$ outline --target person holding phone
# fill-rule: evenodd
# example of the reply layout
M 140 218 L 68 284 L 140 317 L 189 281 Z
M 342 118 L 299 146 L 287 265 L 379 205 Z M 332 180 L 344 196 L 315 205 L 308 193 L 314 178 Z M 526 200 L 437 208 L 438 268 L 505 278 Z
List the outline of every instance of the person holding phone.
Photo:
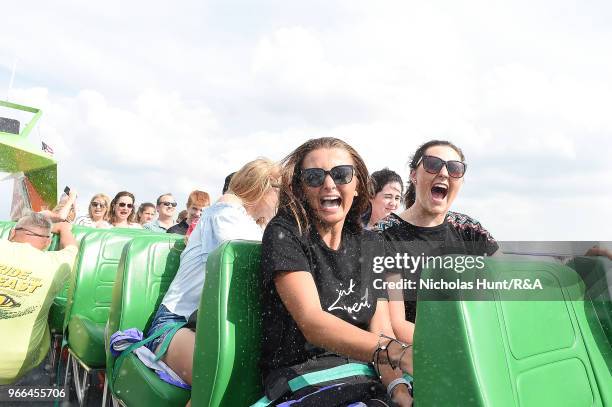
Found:
M 54 298 L 61 290 L 65 282 L 70 276 L 78 251 L 78 245 L 71 232 L 71 224 L 64 222 L 52 223 L 49 218 L 40 213 L 30 212 L 17 221 L 7 240 L 0 240 L 0 346 L 2 353 L 0 360 L 0 386 L 14 383 L 41 363 L 47 355 L 50 344 L 48 321 L 49 310 Z M 52 233 L 59 234 L 60 250 L 54 251 L 46 251 L 52 240 Z
M 72 223 L 76 217 L 76 208 L 75 206 L 77 197 L 77 193 L 75 190 L 71 190 L 69 187 L 65 187 L 64 192 L 61 196 L 59 202 L 52 210 L 45 209 L 38 212 L 42 214 L 54 223 L 63 222 L 67 222 Z

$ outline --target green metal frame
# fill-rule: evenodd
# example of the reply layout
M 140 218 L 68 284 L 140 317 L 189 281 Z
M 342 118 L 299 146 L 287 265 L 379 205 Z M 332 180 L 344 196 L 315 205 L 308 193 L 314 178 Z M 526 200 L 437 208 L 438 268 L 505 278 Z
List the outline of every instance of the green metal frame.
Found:
M 23 172 L 44 202 L 49 208 L 54 207 L 57 201 L 57 163 L 49 154 L 45 153 L 28 141 L 28 136 L 42 115 L 42 110 L 5 101 L 0 101 L 0 106 L 35 114 L 18 134 L 14 134 L 0 131 L 0 171 L 11 173 Z M 39 211 L 40 208 L 33 208 Z

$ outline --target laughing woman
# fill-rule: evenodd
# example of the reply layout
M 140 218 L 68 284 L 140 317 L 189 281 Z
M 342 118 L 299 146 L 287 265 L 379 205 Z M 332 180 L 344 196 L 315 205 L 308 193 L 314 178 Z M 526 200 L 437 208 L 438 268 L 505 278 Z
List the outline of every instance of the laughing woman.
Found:
M 123 228 L 131 228 L 142 229 L 141 225 L 135 222 L 135 213 L 134 208 L 135 202 L 135 198 L 133 194 L 127 191 L 121 191 L 115 196 L 110 205 L 110 222 L 114 227 Z
M 372 195 L 366 166 L 357 152 L 343 141 L 333 138 L 312 139 L 299 147 L 284 160 L 282 183 L 279 198 L 279 212 L 268 225 L 263 237 L 262 258 L 263 297 L 262 302 L 263 339 L 261 365 L 267 397 L 264 403 L 301 399 L 299 406 L 338 406 L 356 402 L 377 405 L 392 398 L 399 405 L 410 405 L 409 383 L 401 377 L 401 371 L 412 372 L 412 353 L 409 347 L 392 338 L 386 293 L 374 289 L 371 267 L 374 254 L 384 250 L 381 235 L 362 229 L 361 217 Z M 286 381 L 315 370 L 326 380 L 291 392 Z M 332 374 L 356 367 L 364 373 L 329 381 Z M 378 377 L 368 376 L 366 363 L 373 362 L 378 369 Z
M 425 256 L 450 254 L 493 255 L 498 249 L 498 245 L 488 231 L 477 221 L 466 215 L 450 211 L 450 207 L 462 188 L 466 166 L 464 154 L 458 147 L 447 141 L 432 140 L 417 149 L 411 160 L 409 184 L 405 199 L 407 209 L 398 216 L 392 213 L 378 224 L 377 229 L 382 230 L 390 248 L 388 255 L 393 256 L 399 252 L 409 252 L 414 256 Z M 412 344 L 416 312 L 416 302 L 403 297 L 403 293 L 394 293 L 389 305 L 393 328 L 397 338 Z M 412 278 L 408 275 L 393 274 L 388 277 L 394 281 L 403 277 Z M 419 269 L 415 277 L 420 275 Z
M 107 220 L 109 207 L 110 207 L 110 198 L 104 194 L 100 193 L 93 196 L 90 202 L 87 215 L 79 217 L 75 220 L 74 224 L 98 228 L 110 228 L 112 227 Z

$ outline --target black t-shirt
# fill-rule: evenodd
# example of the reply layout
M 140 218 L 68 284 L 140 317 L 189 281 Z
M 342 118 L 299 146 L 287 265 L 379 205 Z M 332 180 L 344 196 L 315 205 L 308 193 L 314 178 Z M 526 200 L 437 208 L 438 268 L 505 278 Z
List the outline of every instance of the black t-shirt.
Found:
M 182 235 L 186 235 L 186 233 L 189 227 L 189 225 L 185 219 L 179 223 L 171 227 L 167 230 L 167 233 L 174 233 Z
M 368 329 L 370 321 L 374 314 L 378 298 L 387 298 L 387 291 L 374 289 L 373 279 L 382 277 L 372 272 L 373 256 L 380 256 L 384 254 L 384 241 L 379 234 L 370 231 L 350 232 L 345 224 L 343 230 L 340 247 L 336 250 L 330 249 L 322 240 L 315 227 L 301 235 L 295 221 L 290 215 L 279 213 L 266 227 L 262 241 L 262 253 L 261 266 L 263 283 L 262 314 L 263 334 L 261 368 L 265 378 L 271 370 L 301 363 L 314 356 L 322 354 L 326 351 L 309 344 L 298 328 L 296 323 L 283 304 L 275 288 L 274 278 L 277 273 L 283 271 L 310 272 L 313 278 L 320 298 L 322 309 L 362 329 Z
M 382 231 L 387 244 L 387 256 L 393 256 L 397 253 L 407 253 L 412 256 L 439 256 L 453 254 L 480 255 L 491 255 L 497 251 L 499 247 L 497 243 L 488 231 L 476 220 L 466 215 L 449 211 L 442 225 L 431 227 L 421 227 L 413 225 L 392 213 L 376 225 L 376 230 Z M 408 321 L 414 322 L 416 317 L 416 301 L 406 300 L 405 305 L 406 317 Z M 404 275 L 404 277 L 419 278 L 421 270 L 419 267 L 412 276 Z M 409 245 L 405 242 L 414 242 L 415 244 Z

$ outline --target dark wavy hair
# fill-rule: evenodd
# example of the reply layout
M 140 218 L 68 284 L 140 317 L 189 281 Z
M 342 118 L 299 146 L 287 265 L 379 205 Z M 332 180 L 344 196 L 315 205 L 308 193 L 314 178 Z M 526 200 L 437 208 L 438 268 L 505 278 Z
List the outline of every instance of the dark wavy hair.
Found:
M 373 172 L 371 175 L 374 191 L 374 195 L 380 192 L 387 184 L 395 182 L 399 183 L 401 187 L 400 195 L 403 194 L 404 185 L 401 176 L 395 172 L 386 167 L 381 170 Z
M 141 221 L 142 215 L 147 208 L 151 208 L 155 210 L 156 212 L 156 205 L 150 202 L 144 202 L 146 203 L 142 203 L 139 207 L 135 218 L 136 222 L 142 224 Z
M 410 169 L 410 172 L 415 171 L 420 160 L 428 148 L 438 146 L 448 146 L 457 152 L 461 159 L 461 161 L 465 161 L 465 157 L 461 149 L 449 141 L 439 140 L 432 140 L 423 144 L 417 149 L 412 157 L 409 165 Z M 409 175 L 408 181 L 408 185 L 406 193 L 404 197 L 404 201 L 407 208 L 411 207 L 416 201 L 416 189 Z
M 324 137 L 306 141 L 281 161 L 282 169 L 281 187 L 279 194 L 279 212 L 284 212 L 289 214 L 294 218 L 301 233 L 308 231 L 312 225 L 313 214 L 307 202 L 300 177 L 300 172 L 304 159 L 310 152 L 320 149 L 341 149 L 347 151 L 352 158 L 357 180 L 357 195 L 354 199 L 351 207 L 346 217 L 345 224 L 350 230 L 358 232 L 362 229 L 360 218 L 367 209 L 370 200 L 373 196 L 373 189 L 367 168 L 363 160 L 354 148 L 342 140 L 330 137 Z
M 111 202 L 110 207 L 109 222 L 114 226 L 117 220 L 115 214 L 115 209 L 117 205 L 117 202 L 121 197 L 126 196 L 131 197 L 133 206 L 131 212 L 127 219 L 128 223 L 135 223 L 135 218 L 137 210 L 136 209 L 136 205 L 135 196 L 130 192 L 126 191 L 118 192 Z

